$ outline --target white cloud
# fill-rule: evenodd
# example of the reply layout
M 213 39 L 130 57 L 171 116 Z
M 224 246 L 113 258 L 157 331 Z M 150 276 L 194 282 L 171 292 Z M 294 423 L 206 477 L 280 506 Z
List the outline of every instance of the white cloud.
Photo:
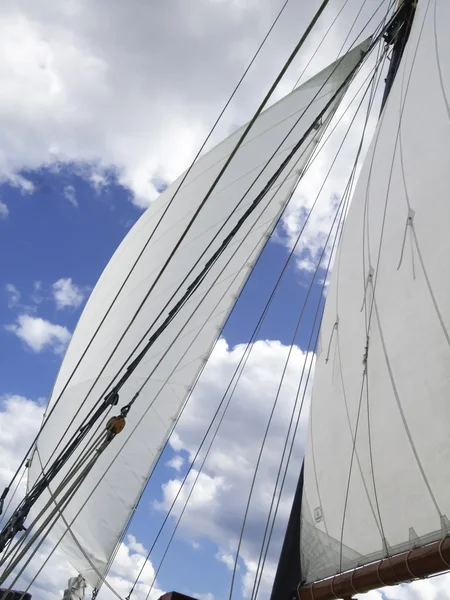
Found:
M 226 565 L 227 568 L 231 571 L 233 571 L 235 563 L 235 555 L 221 551 L 219 551 L 215 554 L 215 558 Z M 239 564 L 238 567 L 239 569 Z
M 79 207 L 78 202 L 76 196 L 76 191 L 73 185 L 67 185 L 68 186 L 65 186 L 63 191 L 65 198 L 75 207 Z
M 34 281 L 33 284 L 33 289 L 32 300 L 35 304 L 39 304 L 45 300 L 46 298 L 43 297 L 42 292 L 42 282 L 40 281 Z
M 262 4 L 253 0 L 220 2 L 199 1 L 186 5 L 185 0 L 155 3 L 138 0 L 130 12 L 127 0 L 90 2 L 85 0 L 61 3 L 55 11 L 52 0 L 37 0 L 18 4 L 2 3 L 0 10 L 0 80 L 6 81 L 0 102 L 0 176 L 28 193 L 33 185 L 20 174 L 21 169 L 53 168 L 63 164 L 69 165 L 101 191 L 112 179 L 131 190 L 135 204 L 145 206 L 158 195 L 159 182 L 175 179 L 189 163 L 279 10 L 279 2 L 271 0 Z M 282 65 L 319 1 L 312 0 L 307 9 L 300 3 L 290 3 L 218 129 L 215 141 L 249 118 Z M 351 0 L 309 69 L 309 74 L 330 63 L 359 7 L 359 0 Z M 296 61 L 277 95 L 289 91 L 333 16 L 329 13 L 306 44 L 302 56 Z M 366 21 L 373 8 L 364 7 L 354 31 Z M 103 18 L 108 13 L 108 27 Z
M 182 456 L 178 455 L 176 455 L 170 460 L 166 463 L 168 467 L 169 466 L 177 471 L 181 471 L 180 470 L 184 463 L 185 462 Z
M 9 213 L 9 209 L 7 205 L 3 202 L 0 199 L 0 219 L 5 219 L 8 217 Z
M 192 544 L 206 538 L 217 545 L 215 557 L 230 573 L 234 568 L 237 542 L 254 467 L 267 419 L 287 353 L 287 347 L 278 342 L 256 342 L 250 358 L 236 391 L 235 396 L 193 492 L 177 533 Z M 274 417 L 251 504 L 238 565 L 236 584 L 245 597 L 249 597 L 253 589 L 262 539 L 279 461 L 297 386 L 305 354 L 297 347 L 294 352 Z M 179 450 L 184 449 L 193 456 L 243 351 L 243 346 L 229 348 L 224 340 L 220 340 L 177 428 L 173 445 Z M 306 417 L 301 417 L 299 433 L 286 483 L 286 492 L 282 498 L 260 589 L 260 599 L 267 599 L 276 570 L 277 561 L 290 508 L 290 499 L 300 470 L 306 426 Z M 440 577 L 399 587 L 387 588 L 356 597 L 368 600 L 450 600 L 450 574 Z M 181 478 L 173 478 L 164 484 L 162 501 L 153 506 L 166 510 L 171 504 L 181 484 Z M 200 467 L 198 461 L 175 505 L 174 515 L 179 515 Z
M 83 301 L 87 290 L 73 283 L 71 278 L 62 278 L 52 284 L 53 296 L 58 309 L 63 309 L 69 307 L 78 308 Z
M 51 323 L 43 318 L 35 317 L 25 314 L 21 314 L 17 319 L 16 323 L 5 326 L 7 330 L 13 333 L 18 337 L 31 349 L 35 352 L 40 352 L 48 347 L 56 354 L 61 354 L 65 349 L 72 335 L 67 328 L 63 326 Z
M 180 525 L 180 534 L 190 541 L 199 541 L 204 535 L 217 544 L 216 558 L 229 570 L 233 569 L 243 514 L 262 438 L 289 348 L 276 341 L 257 341 L 254 346 L 221 428 L 199 477 Z M 294 347 L 271 426 L 256 482 L 240 555 L 241 566 L 237 583 L 247 596 L 252 587 L 268 510 L 270 505 L 280 459 L 305 355 L 299 348 Z M 244 351 L 243 344 L 231 349 L 222 338 L 218 343 L 212 356 L 176 430 L 175 446 L 184 448 L 190 455 L 194 454 L 211 418 Z M 275 570 L 275 562 L 282 543 L 283 527 L 289 514 L 289 498 L 293 491 L 300 468 L 306 423 L 303 417 L 300 422 L 299 435 L 279 510 L 279 519 L 275 527 L 261 590 L 264 596 L 268 589 Z M 155 503 L 156 508 L 168 509 L 180 488 L 181 478 L 172 478 L 163 485 L 163 501 Z M 178 516 L 198 473 L 199 463 L 195 464 L 175 505 L 174 514 Z
M 9 483 L 22 458 L 27 451 L 42 421 L 43 409 L 42 405 L 19 395 L 6 395 L 0 398 L 0 485 L 1 489 Z M 20 494 L 25 491 L 25 480 L 23 484 Z M 8 496 L 6 502 L 11 498 Z
M 8 308 L 12 308 L 18 304 L 20 300 L 21 296 L 20 292 L 16 286 L 13 284 L 9 283 L 5 285 L 5 290 L 8 296 Z
M 214 600 L 214 596 L 212 593 L 208 592 L 207 593 L 189 592 L 189 594 L 190 596 L 199 600 Z

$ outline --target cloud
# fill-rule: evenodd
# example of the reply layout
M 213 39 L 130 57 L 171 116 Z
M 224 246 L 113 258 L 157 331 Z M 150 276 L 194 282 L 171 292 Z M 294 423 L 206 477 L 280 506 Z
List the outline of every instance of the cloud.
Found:
M 20 292 L 16 286 L 13 284 L 9 283 L 5 285 L 5 290 L 8 296 L 8 308 L 12 308 L 18 304 L 20 300 L 21 296 Z
M 73 185 L 67 185 L 68 186 L 65 186 L 63 191 L 65 198 L 75 207 L 79 207 L 78 202 L 76 196 L 76 191 Z
M 8 82 L 0 100 L 0 177 L 28 193 L 34 186 L 20 171 L 67 165 L 99 190 L 114 181 L 130 190 L 135 204 L 144 208 L 158 195 L 159 183 L 173 181 L 188 165 L 279 10 L 279 1 L 271 0 L 262 4 L 251 0 L 244 2 L 197 2 L 186 5 L 185 0 L 156 3 L 138 0 L 130 12 L 127 0 L 89 2 L 85 0 L 63 3 L 55 10 L 52 0 L 37 0 L 19 5 L 3 3 L 0 10 L 0 79 Z M 318 3 L 314 0 L 308 12 L 300 3 L 290 3 L 222 121 L 214 141 L 220 140 L 236 126 L 248 120 L 275 77 Z M 332 60 L 360 6 L 359 0 L 351 0 L 308 70 L 310 76 Z M 289 91 L 334 15 L 326 13 L 281 86 L 277 97 Z M 374 8 L 365 6 L 355 27 L 356 32 Z
M 222 426 L 210 452 L 176 534 L 192 544 L 207 539 L 218 547 L 214 557 L 222 563 L 228 574 L 234 569 L 237 545 L 254 468 L 262 437 L 287 355 L 288 348 L 278 341 L 258 341 L 253 346 L 252 352 Z M 295 347 L 275 413 L 256 482 L 240 553 L 236 583 L 244 597 L 250 597 L 253 589 L 263 535 L 281 455 L 303 362 L 307 355 Z M 171 441 L 178 451 L 183 449 L 193 456 L 244 349 L 241 345 L 231 349 L 222 338 L 218 344 L 200 380 Z M 300 470 L 306 431 L 306 412 L 300 420 L 299 432 L 279 509 L 278 515 L 258 597 L 268 599 L 290 509 L 290 503 Z M 431 600 L 450 599 L 450 574 L 440 577 L 399 587 L 386 588 L 356 597 L 367 600 Z M 169 479 L 163 486 L 162 499 L 153 505 L 160 510 L 167 510 L 180 488 L 181 477 Z M 199 470 L 198 461 L 175 505 L 174 516 L 179 516 Z M 309 389 L 305 395 L 308 402 Z
M 214 596 L 213 594 L 209 592 L 207 593 L 189 592 L 189 594 L 190 596 L 199 600 L 214 600 Z
M 16 323 L 4 327 L 18 337 L 32 350 L 37 353 L 47 348 L 51 349 L 55 354 L 59 354 L 63 353 L 72 335 L 67 328 L 63 326 L 51 323 L 43 318 L 35 317 L 25 314 L 21 314 L 17 319 Z
M 27 451 L 40 425 L 43 415 L 43 406 L 20 395 L 4 395 L 0 400 L 0 486 L 2 490 L 10 481 L 21 460 Z M 19 494 L 25 492 L 25 480 Z
M 47 299 L 42 295 L 42 281 L 34 281 L 33 284 L 33 289 L 32 300 L 35 304 L 39 304 L 43 302 L 43 301 Z
M 70 307 L 75 308 L 79 307 L 85 297 L 87 289 L 79 286 L 73 283 L 71 278 L 62 278 L 52 284 L 53 296 L 58 309 L 62 309 Z
M 235 556 L 230 553 L 226 553 L 222 551 L 218 551 L 215 555 L 215 558 L 221 562 L 225 564 L 228 569 L 228 570 L 233 571 L 235 563 Z M 238 567 L 239 569 L 239 564 Z
M 9 209 L 7 205 L 3 202 L 0 199 L 0 221 L 1 219 L 5 219 L 8 217 L 9 213 Z
M 202 537 L 207 537 L 217 545 L 216 557 L 229 571 L 233 569 L 244 511 L 257 458 L 289 348 L 277 341 L 259 341 L 254 343 L 247 365 L 240 379 L 225 418 L 199 477 L 180 525 L 179 534 L 189 541 L 201 541 Z M 260 549 L 284 443 L 305 358 L 310 362 L 312 355 L 307 355 L 298 347 L 294 346 L 274 414 L 256 480 L 240 554 L 239 584 L 246 596 L 251 592 L 256 571 Z M 222 397 L 228 383 L 245 349 L 245 344 L 230 348 L 222 338 L 218 343 L 176 430 L 176 437 L 171 439 L 172 447 L 183 448 L 192 457 Z M 288 473 L 262 583 L 261 593 L 265 595 L 269 589 L 290 508 L 289 503 L 301 466 L 306 423 L 306 414 L 300 421 L 299 434 Z M 179 490 L 182 479 L 178 476 L 164 483 L 162 500 L 154 503 L 155 508 L 167 510 Z M 174 514 L 178 516 L 199 471 L 198 460 L 174 506 Z
M 184 463 L 185 462 L 183 457 L 178 455 L 176 455 L 170 460 L 166 463 L 167 465 L 168 466 L 176 470 L 176 471 L 180 471 Z

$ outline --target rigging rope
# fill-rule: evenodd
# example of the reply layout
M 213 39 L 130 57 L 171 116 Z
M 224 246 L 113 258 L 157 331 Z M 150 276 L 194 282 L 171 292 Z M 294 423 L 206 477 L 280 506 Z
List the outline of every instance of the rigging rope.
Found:
M 183 480 L 175 498 L 174 499 L 170 508 L 154 542 L 147 556 L 146 560 L 148 560 L 156 542 L 167 520 L 170 515 L 172 509 L 180 493 L 194 463 L 199 453 L 204 440 L 203 440 L 201 445 L 196 454 L 192 462 L 190 467 Z M 308 221 L 310 215 L 315 205 L 315 202 L 310 213 L 309 213 L 302 229 L 300 232 L 291 254 L 286 262 L 286 266 L 288 265 L 291 257 L 297 246 L 304 228 Z M 236 376 L 237 372 L 241 367 L 242 361 L 245 355 L 245 351 L 244 354 L 238 366 L 235 371 L 234 375 L 233 375 L 230 383 L 223 397 L 221 402 L 224 401 L 232 383 L 235 376 Z M 352 100 L 349 105 L 349 107 L 359 93 L 362 88 L 367 82 L 370 76 L 370 74 L 365 80 L 354 96 Z M 209 432 L 212 425 L 221 406 L 220 403 L 219 407 L 214 416 L 207 432 L 206 431 L 205 439 Z M 261 323 L 259 321 L 258 326 L 258 330 L 255 330 L 252 337 L 247 345 L 247 349 L 252 342 L 256 335 Z M 327 140 L 329 138 L 345 114 L 345 111 L 333 128 L 332 132 L 328 135 Z M 329 171 L 325 178 L 324 185 L 330 171 Z M 266 313 L 267 306 L 266 304 L 266 309 L 262 316 L 264 317 Z M 135 584 L 136 584 L 140 576 L 140 573 L 136 580 Z M 134 586 L 130 592 L 130 596 L 133 591 Z M 270 298 L 269 305 L 270 305 L 271 300 Z M 359 105 L 357 109 L 359 111 Z M 318 198 L 317 195 L 316 202 Z M 193 486 L 195 486 L 195 481 Z M 278 285 L 280 279 L 277 284 Z
M 363 87 L 366 83 L 370 76 L 369 74 L 353 97 L 349 104 L 345 110 L 334 125 L 332 129 L 328 134 L 324 143 L 324 146 L 328 140 L 334 132 L 341 121 L 345 115 L 347 111 L 356 98 Z M 307 164 L 302 172 L 302 176 L 312 163 L 317 155 L 321 152 L 323 146 L 319 147 L 316 155 L 311 157 L 310 162 Z M 156 542 L 167 520 L 170 515 L 170 512 L 173 506 L 173 504 L 167 514 L 155 540 Z M 182 410 L 177 419 L 174 425 L 174 429 L 183 411 L 186 406 L 190 396 L 192 392 L 192 389 L 182 409 Z M 295 168 L 295 164 L 291 169 L 291 170 L 287 175 L 283 182 L 279 187 L 290 177 L 292 172 Z M 147 556 L 147 561 L 154 547 L 154 543 Z M 279 218 L 273 229 L 275 229 L 282 216 L 281 214 Z M 161 459 L 162 453 L 158 456 L 157 463 Z M 141 390 L 145 386 L 146 382 L 141 386 Z M 201 373 L 199 373 L 196 382 L 200 377 Z M 123 539 L 125 531 L 120 538 Z M 211 287 L 213 286 L 215 282 L 211 283 Z M 125 529 L 126 530 L 129 524 L 129 521 Z M 106 571 L 110 568 L 111 561 L 108 568 Z M 258 263 L 261 253 L 257 260 Z M 167 440 L 164 449 L 168 443 Z M 192 388 L 194 390 L 195 383 Z M 149 480 L 147 480 L 146 485 L 147 485 Z M 308 215 L 307 220 L 310 219 Z M 269 243 L 267 239 L 266 244 Z M 247 281 L 244 285 L 244 289 L 245 287 Z M 204 365 L 202 369 L 203 370 L 205 365 Z M 176 499 L 172 502 L 174 503 Z M 221 275 L 219 274 L 218 278 Z M 110 468 L 108 467 L 107 471 Z M 176 369 L 176 367 L 173 368 Z M 297 183 L 298 185 L 298 180 Z M 217 282 L 217 277 L 216 280 Z M 212 354 L 212 349 L 211 352 Z M 144 415 L 145 417 L 145 412 Z M 194 460 L 195 462 L 195 457 Z
M 303 387 L 303 393 L 292 438 L 275 509 L 271 526 L 270 519 L 276 496 L 276 492 L 283 468 L 283 463 L 289 441 L 291 431 L 294 421 L 307 360 L 305 359 L 302 369 L 286 438 L 281 458 L 267 519 L 252 591 L 251 600 L 256 600 L 261 581 L 281 498 L 290 462 L 297 431 L 301 416 L 312 366 L 314 361 L 312 355 L 306 381 Z M 306 358 L 311 350 L 315 355 L 323 314 L 323 307 L 319 320 L 316 337 L 313 345 L 312 342 L 317 320 L 319 316 L 320 308 L 324 303 L 324 292 L 328 279 L 336 244 L 342 233 L 343 222 L 350 199 L 351 182 L 358 162 L 358 153 L 352 171 L 343 194 L 343 204 L 326 269 L 323 280 L 306 352 Z M 270 530 L 265 550 L 264 545 L 270 525 Z M 364 99 L 364 95 L 356 112 L 358 112 Z M 333 229 L 334 223 L 330 229 L 329 237 Z M 322 264 L 320 259 L 318 267 Z M 326 241 L 324 248 L 328 245 Z
M 356 450 L 356 441 L 358 424 L 364 389 L 366 386 L 366 395 L 367 407 L 369 403 L 368 378 L 369 336 L 373 307 L 375 299 L 375 291 L 378 275 L 378 270 L 381 253 L 386 214 L 395 155 L 402 119 L 403 110 L 405 105 L 407 92 L 415 59 L 415 53 L 413 60 L 407 84 L 407 87 L 400 110 L 400 115 L 399 122 L 396 134 L 394 149 L 388 181 L 388 185 L 385 196 L 385 203 L 381 228 L 376 269 L 375 270 L 375 280 L 372 284 L 372 297 L 369 312 L 367 312 L 367 302 L 364 303 L 364 308 L 366 336 L 367 341 L 361 386 L 361 392 L 358 409 L 355 432 L 353 440 L 352 447 L 342 520 L 340 543 L 340 564 L 342 568 L 342 553 L 344 528 L 350 485 L 353 462 L 353 458 Z M 375 483 L 372 456 L 372 450 L 370 444 L 371 471 L 373 480 L 375 497 L 382 535 L 382 542 L 388 558 L 390 558 L 389 551 L 386 543 L 380 511 Z M 369 185 L 367 185 L 364 212 L 363 235 L 363 250 L 365 249 L 365 237 L 368 236 L 368 226 L 366 231 L 368 200 L 368 191 Z M 369 182 L 377 146 L 378 135 L 375 140 L 375 144 L 371 159 L 369 174 Z M 363 276 L 366 277 L 365 253 L 363 252 Z M 369 266 L 371 265 L 369 241 L 367 241 L 369 252 Z M 422 28 L 419 33 L 419 43 L 425 21 L 422 24 Z M 428 0 L 427 12 L 430 4 L 430 0 Z M 370 419 L 368 423 L 370 433 Z M 383 119 L 385 111 L 382 116 Z
M 271 540 L 282 495 L 294 444 L 309 379 L 312 369 L 313 360 L 311 361 L 296 424 L 282 481 L 266 547 L 264 551 L 264 541 L 269 524 L 272 505 L 276 495 L 276 490 L 289 437 L 304 371 L 303 368 L 296 396 L 296 403 L 294 407 L 283 453 L 280 463 L 280 469 L 277 475 L 271 507 L 270 507 L 264 536 L 253 588 L 251 598 L 253 600 L 257 597 Z M 360 143 L 356 153 L 353 168 L 351 172 L 343 195 L 346 199 L 341 215 L 340 221 L 337 228 L 337 234 L 334 239 L 329 262 L 327 268 L 326 273 L 323 279 L 322 296 L 329 272 L 332 256 L 337 239 L 341 238 L 343 230 L 343 224 L 341 228 L 341 222 L 346 214 L 351 194 L 353 181 L 356 171 L 365 135 L 368 119 L 372 106 L 374 91 L 374 84 L 377 85 L 376 79 L 377 71 L 382 72 L 382 62 L 385 58 L 385 54 L 377 57 L 377 63 L 374 68 L 372 77 L 356 111 L 356 114 L 361 107 L 368 90 L 372 87 L 370 96 L 363 130 Z M 311 332 L 307 352 L 309 352 L 316 321 L 319 311 L 320 303 L 319 301 Z M 313 352 L 316 352 L 318 337 L 323 316 L 323 310 L 322 312 Z M 259 567 L 263 551 L 264 555 L 261 568 Z
M 331 132 L 328 134 L 327 139 L 328 140 L 345 114 L 345 111 L 339 118 L 337 122 L 334 126 Z M 110 465 L 102 476 L 96 487 L 97 487 L 100 482 L 106 474 L 109 469 L 112 465 L 115 459 L 114 459 Z M 305 172 L 314 159 L 313 155 L 303 171 L 303 173 Z M 349 107 L 353 102 L 360 90 L 358 90 L 358 91 L 353 98 L 349 104 L 346 111 Z M 286 177 L 285 180 L 290 176 L 291 172 L 295 169 L 295 164 L 291 169 L 291 170 Z M 77 514 L 72 521 L 72 524 L 81 510 L 82 509 L 80 509 Z M 97 488 L 94 488 L 89 496 L 90 498 L 95 489 Z M 121 449 L 123 449 L 123 447 L 127 442 L 129 440 L 125 441 Z M 100 581 L 104 581 L 104 577 L 100 577 Z M 50 555 L 52 554 L 55 549 L 56 551 L 56 546 L 55 546 Z M 316 155 L 321 151 L 321 148 L 319 148 Z M 86 557 L 89 562 L 91 562 L 89 558 L 90 557 Z M 45 562 L 51 557 L 49 556 Z M 281 186 L 283 183 L 279 185 Z M 158 459 L 159 460 L 161 454 Z M 361 88 L 359 89 L 362 89 L 362 85 Z M 85 554 L 84 551 L 83 554 Z M 280 217 L 281 219 L 281 214 Z
M 3 500 L 17 477 L 22 467 L 24 466 L 28 456 L 30 456 L 46 423 L 56 407 L 82 361 L 97 335 L 99 331 L 112 309 L 118 298 L 155 233 L 195 164 L 241 85 L 250 70 L 284 11 L 290 0 L 285 0 L 279 11 L 252 58 L 241 76 L 229 98 L 220 112 L 213 125 L 200 147 L 190 165 L 182 177 L 180 182 L 145 244 L 134 262 L 91 338 L 72 371 L 50 410 L 49 415 L 45 414 L 41 426 L 9 484 L 5 489 L 6 493 L 2 494 Z M 0 503 L 0 516 L 4 505 Z M 67 431 L 61 437 L 60 444 Z
M 197 208 L 188 224 L 139 306 L 132 320 L 123 333 L 103 367 L 100 371 L 77 412 L 74 418 L 78 415 L 81 408 L 84 404 L 133 322 L 145 303 L 179 247 L 199 214 L 216 187 L 234 157 L 275 90 L 290 65 L 308 37 L 315 23 L 330 0 L 324 0 L 318 11 L 282 68 L 268 92 L 226 160 L 223 166 Z M 156 324 L 189 277 L 212 244 L 211 241 L 195 264 L 184 278 L 139 342 L 122 366 L 119 372 L 125 368 L 149 332 Z M 275 156 L 282 144 L 314 101 L 332 74 L 329 77 L 300 116 L 290 131 L 246 192 L 233 212 L 235 212 L 270 162 Z M 230 215 L 217 233 L 218 236 L 233 215 Z M 107 393 L 118 375 L 116 376 L 102 395 Z M 116 384 L 109 394 L 113 395 L 116 387 L 120 384 Z M 100 400 L 95 404 L 97 405 L 102 401 Z M 69 431 L 68 427 L 64 435 Z M 337 68 L 338 64 L 333 71 Z
M 320 112 L 316 120 L 292 149 L 252 203 L 244 213 L 216 251 L 208 261 L 200 273 L 188 287 L 181 299 L 177 302 L 161 325 L 156 330 L 138 355 L 127 368 L 126 371 L 108 394 L 89 420 L 78 431 L 71 443 L 67 445 L 66 450 L 61 453 L 41 479 L 36 482 L 32 489 L 12 517 L 16 523 L 13 533 L 7 527 L 0 534 L 0 551 L 2 551 L 12 533 L 14 535 L 22 527 L 30 508 L 67 461 L 103 413 L 119 402 L 119 392 L 148 351 L 168 326 L 205 278 L 211 268 L 227 247 L 242 225 L 263 199 L 307 138 L 314 130 L 316 124 L 326 113 L 336 98 L 349 82 L 359 68 L 363 60 L 374 47 L 373 42 L 367 51 L 363 53 L 360 61 L 346 78 Z M 181 243 L 202 207 L 212 192 L 210 187 L 210 191 L 205 197 L 192 218 L 188 227 L 171 253 L 171 257 Z M 137 396 L 135 395 L 131 401 L 121 409 L 121 413 L 125 418 Z M 231 153 L 226 164 L 228 164 L 235 153 Z M 160 276 L 158 275 L 151 290 Z M 249 132 L 250 124 L 245 131 Z M 241 144 L 245 136 L 241 136 Z M 124 338 L 124 333 L 118 343 Z M 261 104 L 261 110 L 265 103 Z

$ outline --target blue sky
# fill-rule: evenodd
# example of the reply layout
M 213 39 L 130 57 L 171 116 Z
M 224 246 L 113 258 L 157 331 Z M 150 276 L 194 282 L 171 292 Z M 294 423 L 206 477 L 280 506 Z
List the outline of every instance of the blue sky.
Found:
M 142 212 L 130 202 L 129 192 L 113 182 L 106 188 L 97 190 L 66 168 L 56 173 L 43 170 L 23 174 L 36 186 L 33 194 L 26 194 L 7 184 L 0 186 L 1 201 L 8 206 L 9 215 L 1 221 L 0 252 L 5 258 L 1 272 L 0 332 L 1 348 L 2 395 L 18 395 L 43 402 L 48 397 L 60 364 L 61 354 L 55 353 L 51 343 L 37 352 L 7 328 L 23 313 L 73 331 L 87 297 L 115 249 Z M 173 543 L 158 580 L 160 587 L 191 592 L 212 592 L 218 599 L 229 581 L 230 571 L 216 559 L 217 545 L 203 535 L 196 549 L 189 540 L 179 536 Z M 230 318 L 224 334 L 231 347 L 248 340 L 275 281 L 289 253 L 281 243 L 270 242 L 243 292 L 237 309 Z M 300 275 L 294 264 L 289 267 L 270 312 L 257 339 L 277 339 L 289 345 L 299 307 L 306 294 L 306 278 Z M 151 506 L 153 499 L 161 499 L 161 485 L 176 473 L 165 464 L 177 453 L 168 447 L 143 499 L 141 508 L 130 530 L 142 544 L 149 547 L 165 514 Z M 77 306 L 58 308 L 53 284 L 68 277 L 83 296 L 83 301 Z M 163 534 L 151 558 L 156 565 L 172 530 L 169 525 Z M 66 197 L 67 186 L 73 186 L 77 206 Z M 298 341 L 301 346 L 306 345 L 307 330 L 301 329 Z M 19 292 L 20 298 L 12 298 L 11 285 Z M 188 453 L 181 451 L 180 455 L 187 459 Z M 184 475 L 186 463 L 179 473 Z

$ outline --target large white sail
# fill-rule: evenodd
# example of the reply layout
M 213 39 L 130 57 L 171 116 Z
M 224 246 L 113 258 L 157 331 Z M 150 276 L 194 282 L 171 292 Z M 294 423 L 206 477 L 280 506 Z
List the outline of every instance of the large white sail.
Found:
M 49 406 L 62 394 L 39 439 L 30 470 L 30 484 L 35 481 L 69 425 L 66 443 L 118 373 L 123 373 L 123 365 L 183 278 L 197 262 L 208 244 L 213 244 L 172 304 L 171 308 L 271 177 L 294 145 L 309 128 L 360 60 L 361 50 L 359 46 L 338 63 L 332 65 L 262 113 L 154 289 L 135 318 L 135 313 L 243 131 L 239 130 L 198 160 L 162 220 L 148 245 L 144 247 L 178 186 L 179 180 L 175 181 L 144 214 L 123 241 L 106 268 L 92 294 L 78 324 L 55 384 Z M 338 103 L 338 97 L 324 116 L 322 125 L 309 136 L 284 173 L 296 165 L 289 178 L 280 186 L 283 176 L 246 222 L 193 296 L 177 315 L 121 390 L 119 407 L 123 406 L 145 384 L 127 419 L 126 428 L 101 456 L 74 499 L 64 511 L 64 517 L 69 524 L 78 544 L 66 533 L 61 546 L 74 567 L 95 587 L 100 580 L 96 571 L 103 572 L 184 401 L 248 274 L 283 206 L 293 181 L 315 148 L 315 143 Z M 127 281 L 88 350 L 86 348 L 126 277 Z M 55 543 L 67 528 L 61 520 L 49 535 Z M 281 147 L 265 169 L 266 164 L 280 143 Z M 261 177 L 240 202 L 259 173 Z
M 309 583 L 446 536 L 450 509 L 449 447 L 450 399 L 450 281 L 447 263 L 450 247 L 450 37 L 450 4 L 445 0 L 420 0 L 411 33 L 397 76 L 365 162 L 348 216 L 327 299 L 316 369 L 305 463 L 305 481 L 302 499 L 301 538 L 302 577 Z

